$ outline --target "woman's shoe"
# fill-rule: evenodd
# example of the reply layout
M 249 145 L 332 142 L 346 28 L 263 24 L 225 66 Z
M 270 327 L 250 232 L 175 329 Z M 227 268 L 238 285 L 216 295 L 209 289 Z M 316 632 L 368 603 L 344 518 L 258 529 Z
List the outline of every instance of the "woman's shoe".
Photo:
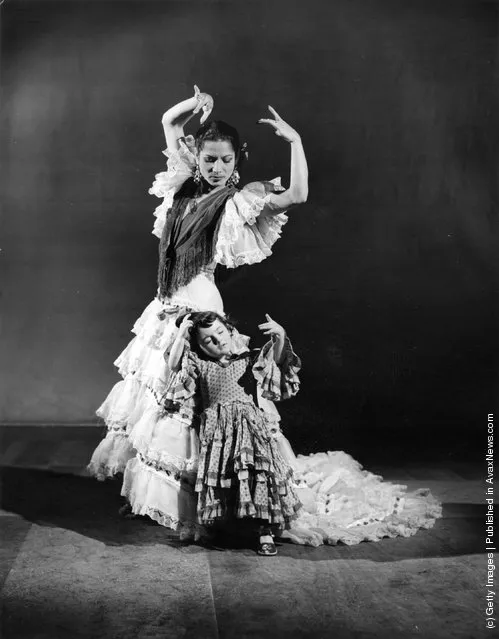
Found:
M 118 511 L 118 514 L 122 517 L 126 519 L 136 519 L 140 518 L 140 515 L 137 515 L 133 513 L 131 506 L 129 503 L 127 503 L 121 507 Z

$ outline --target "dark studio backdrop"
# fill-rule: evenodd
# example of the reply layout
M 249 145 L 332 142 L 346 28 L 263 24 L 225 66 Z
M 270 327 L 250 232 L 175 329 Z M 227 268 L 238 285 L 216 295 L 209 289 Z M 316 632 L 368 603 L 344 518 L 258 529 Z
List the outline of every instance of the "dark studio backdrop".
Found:
M 480 437 L 488 412 L 494 411 L 497 357 L 497 215 L 495 194 L 497 135 L 495 92 L 498 10 L 494 2 L 355 0 L 292 2 L 152 2 L 58 2 L 7 0 L 2 6 L 2 185 L 4 200 L 2 240 L 2 292 L 1 421 L 9 423 L 87 423 L 95 421 L 94 412 L 118 378 L 112 363 L 131 338 L 130 328 L 155 293 L 157 242 L 151 231 L 157 199 L 146 194 L 155 173 L 165 169 L 161 114 L 171 105 L 191 95 L 194 82 L 215 97 L 215 116 L 236 125 L 251 149 L 243 180 L 289 178 L 289 147 L 256 121 L 270 103 L 301 132 L 310 165 L 310 201 L 290 213 L 290 221 L 270 260 L 221 276 L 225 307 L 251 336 L 266 312 L 285 325 L 304 364 L 300 396 L 281 406 L 284 428 L 298 452 L 353 447 L 366 436 L 382 444 L 399 437 L 406 445 L 424 444 L 460 431 L 471 441 Z

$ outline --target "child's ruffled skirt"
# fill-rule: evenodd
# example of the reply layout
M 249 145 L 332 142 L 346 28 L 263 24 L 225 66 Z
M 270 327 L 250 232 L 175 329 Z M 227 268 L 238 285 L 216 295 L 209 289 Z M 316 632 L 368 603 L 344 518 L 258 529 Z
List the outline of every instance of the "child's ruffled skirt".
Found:
M 203 415 L 200 433 L 200 455 L 195 489 L 198 494 L 198 523 L 211 524 L 221 520 L 248 518 L 262 519 L 280 528 L 285 528 L 296 516 L 301 504 L 292 482 L 292 469 L 283 457 L 278 444 L 272 433 L 272 425 L 261 410 L 252 404 L 233 402 L 208 409 Z

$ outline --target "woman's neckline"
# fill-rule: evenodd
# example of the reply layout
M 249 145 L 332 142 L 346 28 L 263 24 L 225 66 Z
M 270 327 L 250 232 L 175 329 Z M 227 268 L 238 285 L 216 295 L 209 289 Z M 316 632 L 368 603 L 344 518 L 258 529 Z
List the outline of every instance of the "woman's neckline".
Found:
M 225 187 L 225 185 L 221 185 L 212 189 L 206 193 L 202 193 L 202 194 L 193 198 L 196 203 L 199 203 L 217 191 L 220 190 Z

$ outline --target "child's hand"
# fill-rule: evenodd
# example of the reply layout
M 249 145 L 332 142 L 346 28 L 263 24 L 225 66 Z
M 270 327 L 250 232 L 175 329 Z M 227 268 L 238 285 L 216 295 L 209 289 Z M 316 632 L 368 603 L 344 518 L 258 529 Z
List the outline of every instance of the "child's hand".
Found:
M 179 327 L 179 335 L 182 337 L 187 337 L 188 334 L 193 325 L 192 319 L 191 321 L 190 318 L 190 314 L 187 314 L 183 319 Z
M 265 316 L 267 321 L 259 325 L 258 328 L 266 335 L 276 336 L 282 340 L 286 337 L 286 333 L 283 327 L 276 322 L 267 314 Z

